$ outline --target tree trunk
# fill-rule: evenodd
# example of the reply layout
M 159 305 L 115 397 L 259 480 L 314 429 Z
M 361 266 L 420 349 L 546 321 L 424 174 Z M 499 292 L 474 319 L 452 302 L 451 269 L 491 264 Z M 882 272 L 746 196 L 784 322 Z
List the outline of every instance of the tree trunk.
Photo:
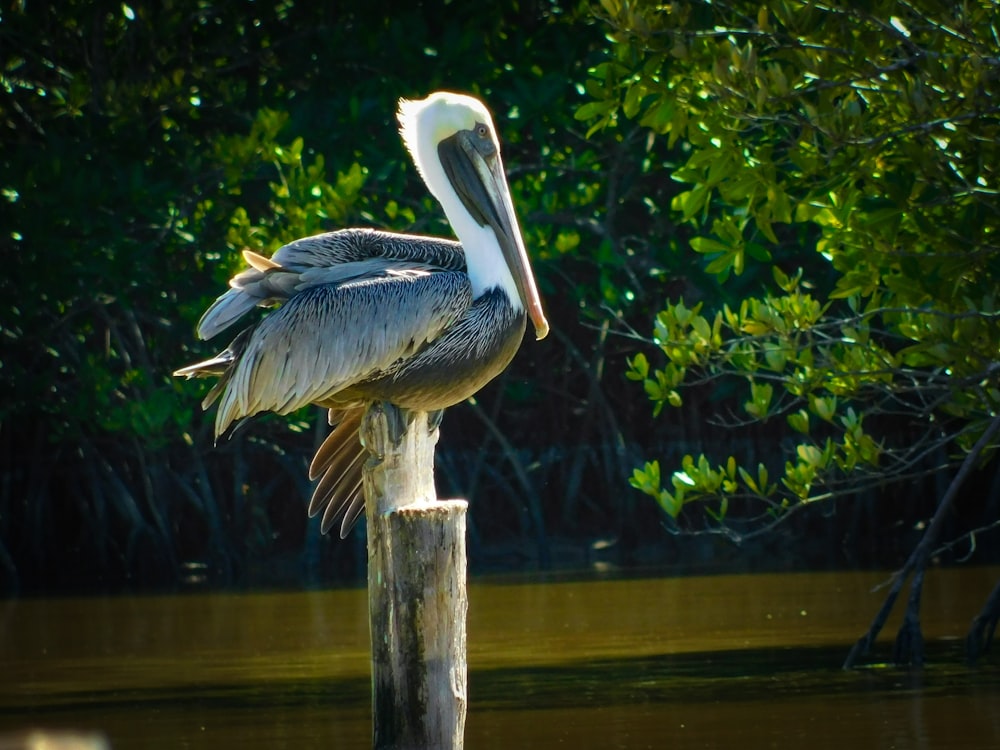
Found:
M 970 665 L 975 664 L 983 653 L 989 649 L 1000 621 L 1000 582 L 999 580 L 979 614 L 974 618 L 966 639 L 966 649 L 967 659 Z
M 368 525 L 368 578 L 373 680 L 374 745 L 376 749 L 428 748 L 461 749 L 463 744 L 467 700 L 466 631 L 466 501 L 436 501 L 433 478 L 433 457 L 437 434 L 435 420 L 422 411 L 404 414 L 389 404 L 374 404 L 368 409 L 361 427 L 362 440 L 372 455 L 363 471 Z
M 894 656 L 897 662 L 908 661 L 915 666 L 923 665 L 923 638 L 919 621 L 920 596 L 926 564 L 937 541 L 946 515 L 960 488 L 977 463 L 981 454 L 1000 428 L 1000 416 L 994 418 L 969 452 L 941 500 L 923 536 L 897 575 L 884 602 L 865 635 L 860 638 L 852 648 L 843 666 L 844 670 L 853 668 L 861 658 L 868 654 L 886 620 L 907 577 L 911 572 L 916 571 L 911 586 L 908 608 L 897 636 Z

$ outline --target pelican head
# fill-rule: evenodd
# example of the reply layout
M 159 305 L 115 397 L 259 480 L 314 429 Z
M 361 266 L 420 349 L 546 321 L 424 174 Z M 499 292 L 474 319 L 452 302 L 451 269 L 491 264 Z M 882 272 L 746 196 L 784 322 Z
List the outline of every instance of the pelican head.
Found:
M 504 289 L 516 307 L 523 307 L 533 322 L 537 339 L 545 338 L 548 328 L 508 188 L 493 120 L 487 108 L 477 98 L 449 92 L 437 92 L 421 100 L 400 100 L 398 116 L 402 138 L 428 188 L 441 204 L 454 231 L 466 250 L 466 260 L 474 297 L 495 286 Z M 496 247 L 499 253 L 489 252 Z

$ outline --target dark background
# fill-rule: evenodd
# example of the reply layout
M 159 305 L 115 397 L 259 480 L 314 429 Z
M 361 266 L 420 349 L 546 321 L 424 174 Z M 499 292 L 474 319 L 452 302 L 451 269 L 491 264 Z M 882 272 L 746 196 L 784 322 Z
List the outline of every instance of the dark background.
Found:
M 26 592 L 198 586 L 316 585 L 358 581 L 364 572 L 364 524 L 345 542 L 323 537 L 306 517 L 307 462 L 326 429 L 321 412 L 312 409 L 285 420 L 265 415 L 213 446 L 212 414 L 199 411 L 206 384 L 175 381 L 172 370 L 217 350 L 194 339 L 194 323 L 239 264 L 240 232 L 265 233 L 272 246 L 309 232 L 354 225 L 451 235 L 399 142 L 394 116 L 396 100 L 446 88 L 480 95 L 494 111 L 515 198 L 553 331 L 545 342 L 526 341 L 512 367 L 471 402 L 449 410 L 442 427 L 436 466 L 440 496 L 469 498 L 472 571 L 665 566 L 677 571 L 756 570 L 898 565 L 906 558 L 951 475 L 832 502 L 795 516 L 774 532 L 737 545 L 717 535 L 673 535 L 656 504 L 627 485 L 633 468 L 654 455 L 667 467 L 696 452 L 768 458 L 787 435 L 776 423 L 724 431 L 706 419 L 734 397 L 722 387 L 688 392 L 685 409 L 654 419 L 642 386 L 625 379 L 626 359 L 640 349 L 663 298 L 720 301 L 759 287 L 770 272 L 751 270 L 724 291 L 704 273 L 666 207 L 679 188 L 668 173 L 678 156 L 633 125 L 591 135 L 573 113 L 584 103 L 587 70 L 606 55 L 605 29 L 589 5 L 570 2 L 452 3 L 217 3 L 192 0 L 137 3 L 66 1 L 4 9 L 0 18 L 0 253 L 0 590 Z M 281 199 L 274 143 L 292 151 L 301 137 L 303 163 L 331 210 L 293 212 Z M 949 524 L 952 536 L 1000 515 L 1000 474 L 984 469 L 966 489 Z M 972 560 L 997 561 L 991 545 L 980 545 Z M 942 555 L 944 562 L 969 553 L 967 543 Z

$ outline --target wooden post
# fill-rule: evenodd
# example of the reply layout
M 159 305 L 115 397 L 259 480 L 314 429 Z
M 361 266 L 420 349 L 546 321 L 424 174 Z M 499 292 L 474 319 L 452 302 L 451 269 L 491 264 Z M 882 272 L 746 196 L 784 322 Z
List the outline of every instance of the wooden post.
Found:
M 427 413 L 409 411 L 405 418 L 391 405 L 376 403 L 369 407 L 361 427 L 362 440 L 372 455 L 364 469 L 368 543 L 368 579 L 372 660 L 374 746 L 376 750 L 425 748 L 462 749 L 467 703 L 466 626 L 467 601 L 466 578 L 466 501 L 436 501 L 433 477 L 433 454 L 438 435 L 436 426 L 429 430 Z

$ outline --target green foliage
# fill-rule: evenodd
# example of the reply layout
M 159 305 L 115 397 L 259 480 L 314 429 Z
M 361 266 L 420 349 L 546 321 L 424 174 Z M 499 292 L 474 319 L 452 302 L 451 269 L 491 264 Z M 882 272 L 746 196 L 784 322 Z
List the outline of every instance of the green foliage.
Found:
M 241 580 L 255 559 L 307 554 L 303 569 L 316 570 L 320 550 L 346 576 L 364 563 L 353 545 L 322 544 L 304 527 L 305 463 L 321 427 L 313 411 L 285 420 L 264 418 L 213 446 L 212 416 L 197 408 L 206 384 L 174 380 L 170 372 L 225 345 L 195 341 L 195 322 L 251 249 L 266 253 L 294 237 L 353 224 L 449 236 L 450 230 L 394 134 L 396 100 L 444 88 L 481 94 L 494 110 L 515 200 L 554 333 L 542 346 L 525 346 L 510 370 L 467 407 L 450 410 L 439 448 L 439 487 L 471 497 L 476 539 L 534 547 L 544 564 L 547 533 L 588 538 L 619 528 L 623 548 L 658 531 L 648 512 L 618 491 L 632 470 L 631 448 L 645 438 L 646 397 L 663 414 L 691 405 L 678 471 L 646 476 L 668 514 L 698 495 L 697 484 L 772 496 L 783 485 L 785 457 L 815 499 L 828 439 L 833 463 L 891 466 L 883 421 L 861 405 L 864 394 L 897 387 L 888 363 L 936 376 L 940 387 L 972 381 L 995 339 L 985 230 L 969 237 L 977 210 L 991 221 L 993 99 L 979 98 L 980 120 L 962 114 L 977 86 L 990 93 L 990 57 L 963 58 L 964 83 L 939 91 L 922 82 L 928 115 L 898 128 L 852 134 L 839 103 L 858 102 L 858 123 L 892 100 L 888 87 L 919 76 L 896 60 L 910 48 L 903 43 L 858 85 L 843 83 L 849 68 L 810 69 L 799 58 L 834 67 L 819 48 L 796 44 L 789 28 L 828 35 L 831 47 L 846 27 L 811 6 L 768 6 L 767 30 L 746 35 L 724 5 L 671 4 L 673 16 L 641 3 L 607 2 L 600 9 L 575 0 L 517 0 L 501 7 L 434 0 L 408 8 L 332 3 L 220 4 L 197 0 L 116 3 L 65 2 L 3 10 L 0 26 L 0 245 L 4 258 L 0 310 L 0 578 L 50 583 L 71 574 L 95 581 L 176 581 L 191 562 L 217 581 Z M 748 371 L 714 393 L 742 421 L 786 429 L 796 440 L 782 460 L 703 461 L 695 449 L 705 392 L 692 383 L 717 382 L 719 355 Z M 944 80 L 967 31 L 958 23 L 937 38 L 899 13 Z M 927 401 L 945 430 L 969 422 L 982 400 L 971 388 Z M 638 352 L 613 334 L 610 317 L 636 327 L 656 318 L 655 340 Z M 736 84 L 778 86 L 784 75 L 787 95 L 764 96 L 761 122 Z M 942 238 L 941 250 L 912 242 L 923 222 Z M 852 371 L 823 372 L 824 357 L 849 362 Z M 947 154 L 968 183 L 958 196 Z M 968 356 L 955 378 L 946 373 L 961 350 Z M 737 506 L 717 501 L 709 507 L 721 519 Z M 922 157 L 909 178 L 906 148 Z M 895 397 L 910 403 L 927 392 L 915 389 Z M 878 200 L 913 202 L 904 213 Z M 937 173 L 951 174 L 954 181 L 933 189 Z M 952 287 L 955 307 L 937 304 Z M 866 33 L 865 46 L 890 35 Z M 619 378 L 628 355 L 631 380 Z
M 365 203 L 362 192 L 367 170 L 355 161 L 328 181 L 324 155 L 306 153 L 304 140 L 300 135 L 287 142 L 289 116 L 287 112 L 265 108 L 257 112 L 248 133 L 222 136 L 212 142 L 213 157 L 223 170 L 222 189 L 237 202 L 251 184 L 264 181 L 267 189 L 253 219 L 244 205 L 237 205 L 233 211 L 226 235 L 226 244 L 230 250 L 224 259 L 219 253 L 210 254 L 210 260 L 217 263 L 219 281 L 224 284 L 243 262 L 237 250 L 248 249 L 269 255 L 290 240 L 323 232 L 331 226 L 343 226 L 360 213 Z M 195 213 L 208 213 L 214 203 L 210 198 L 201 204 Z
M 1000 84 L 995 53 L 1000 11 L 992 1 L 950 5 L 883 0 L 861 7 L 842 3 L 655 3 L 603 0 L 601 9 L 612 43 L 607 60 L 593 68 L 586 88 L 592 99 L 576 112 L 595 132 L 634 121 L 685 154 L 671 177 L 685 186 L 670 203 L 677 220 L 695 231 L 689 245 L 721 283 L 746 274 L 771 291 L 751 292 L 702 314 L 703 304 L 670 303 L 657 315 L 652 345 L 663 364 L 654 366 L 649 352 L 632 357 L 627 377 L 642 382 L 655 410 L 680 405 L 682 388 L 736 380 L 742 415 L 719 420 L 730 427 L 778 420 L 788 426 L 788 438 L 765 461 L 783 472 L 772 482 L 763 464 L 752 470 L 731 457 L 714 469 L 707 457 L 685 458 L 665 489 L 656 461 L 636 470 L 631 484 L 654 498 L 674 518 L 692 500 L 737 498 L 763 503 L 765 524 L 805 504 L 863 487 L 917 476 L 932 452 L 968 450 L 1000 407 L 1000 327 L 997 295 L 1000 219 Z
M 53 582 L 69 574 L 109 583 L 130 576 L 176 580 L 191 560 L 219 581 L 238 580 L 258 555 L 305 548 L 315 569 L 318 540 L 304 536 L 305 459 L 314 448 L 316 413 L 302 413 L 290 421 L 264 419 L 213 447 L 210 415 L 197 408 L 206 384 L 174 380 L 169 373 L 227 343 L 199 343 L 192 334 L 198 317 L 242 263 L 240 249 L 269 252 L 292 238 L 353 224 L 450 235 L 439 208 L 420 183 L 396 135 L 395 101 L 443 88 L 479 93 L 494 109 L 528 246 L 562 344 L 519 357 L 518 368 L 482 396 L 476 411 L 455 409 L 441 447 L 443 488 L 509 497 L 512 480 L 541 508 L 537 484 L 565 489 L 565 518 L 576 524 L 577 486 L 593 487 L 594 497 L 607 498 L 625 470 L 617 454 L 607 450 L 601 460 L 562 460 L 550 447 L 614 441 L 617 427 L 610 419 L 590 420 L 596 408 L 610 415 L 600 387 L 606 339 L 576 324 L 578 316 L 604 321 L 604 309 L 642 309 L 646 284 L 662 284 L 664 262 L 647 265 L 639 245 L 602 223 L 605 206 L 631 212 L 650 191 L 630 170 L 645 145 L 613 137 L 583 141 L 571 114 L 581 95 L 573 88 L 604 41 L 585 6 L 541 0 L 494 6 L 436 2 L 406 8 L 295 2 L 255 5 L 179 0 L 121 5 L 68 0 L 55 6 L 14 6 L 0 20 L 0 239 L 5 262 L 0 311 L 0 451 L 4 481 L 0 495 L 0 579 Z M 544 540 L 544 520 L 486 501 L 475 505 L 485 527 Z M 474 437 L 478 454 L 468 463 L 447 458 Z M 330 545 L 325 554 L 349 561 L 356 548 Z M 609 162 L 619 167 L 614 192 L 606 178 Z M 484 520 L 490 514 L 520 524 L 512 528 Z M 545 459 L 525 462 L 510 444 Z M 541 372 L 549 382 L 528 387 Z

